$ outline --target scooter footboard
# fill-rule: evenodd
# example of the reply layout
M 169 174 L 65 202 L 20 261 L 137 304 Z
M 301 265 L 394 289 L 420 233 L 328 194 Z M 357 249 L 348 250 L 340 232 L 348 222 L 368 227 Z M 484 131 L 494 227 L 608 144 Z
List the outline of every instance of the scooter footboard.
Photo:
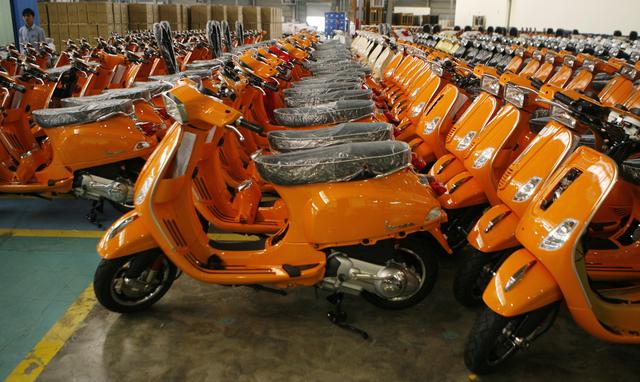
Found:
M 503 204 L 490 207 L 476 223 L 467 238 L 469 243 L 478 250 L 485 253 L 501 251 L 506 249 L 515 247 L 520 245 L 515 236 L 515 229 L 519 221 L 519 217 L 513 213 L 509 207 Z
M 124 257 L 158 247 L 158 244 L 144 225 L 135 211 L 131 211 L 120 218 L 106 231 L 97 246 L 97 251 L 99 255 L 105 259 L 112 259 Z
M 483 299 L 488 307 L 498 314 L 507 317 L 517 316 L 537 309 L 563 299 L 563 295 L 555 279 L 542 263 L 540 263 L 527 249 L 520 249 L 509 256 L 498 270 L 483 293 Z

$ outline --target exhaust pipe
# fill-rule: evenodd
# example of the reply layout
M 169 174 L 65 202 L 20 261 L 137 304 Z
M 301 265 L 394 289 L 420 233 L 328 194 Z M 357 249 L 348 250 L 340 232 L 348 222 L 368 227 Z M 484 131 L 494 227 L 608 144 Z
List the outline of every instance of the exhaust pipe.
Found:
M 131 204 L 133 201 L 134 191 L 134 187 L 123 182 L 108 179 L 93 175 L 83 174 L 80 179 L 79 186 L 73 189 L 75 195 L 81 198 L 93 200 L 107 199 L 116 203 L 123 204 Z

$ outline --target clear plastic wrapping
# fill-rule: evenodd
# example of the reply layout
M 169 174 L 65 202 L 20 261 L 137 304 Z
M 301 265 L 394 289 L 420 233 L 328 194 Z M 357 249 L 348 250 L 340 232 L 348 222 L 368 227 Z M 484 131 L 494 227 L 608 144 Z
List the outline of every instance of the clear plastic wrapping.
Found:
M 330 82 L 353 82 L 358 81 L 362 82 L 361 77 L 354 73 L 349 72 L 345 73 L 328 74 L 321 76 L 316 76 L 308 77 L 301 79 L 293 84 L 294 88 L 295 87 L 305 86 L 311 84 L 317 84 L 315 85 L 324 84 Z
M 62 99 L 62 106 L 66 107 L 84 105 L 90 103 L 101 101 L 119 99 L 125 99 L 134 100 L 143 99 L 148 101 L 152 98 L 149 90 L 144 88 L 137 88 L 132 88 L 107 90 L 100 94 L 91 96 L 73 97 Z
M 151 81 L 161 81 L 166 82 L 173 83 L 181 79 L 186 77 L 190 78 L 192 77 L 200 79 L 200 78 L 210 76 L 211 74 L 211 69 L 197 69 L 195 70 L 188 70 L 174 74 L 155 76 L 150 76 L 149 79 Z
M 361 89 L 361 84 L 357 82 L 345 82 L 343 83 L 332 83 L 318 84 L 300 87 L 294 87 L 283 90 L 283 96 L 287 98 L 291 97 L 295 98 L 308 97 L 316 97 L 339 90 L 354 90 Z
M 393 139 L 393 126 L 387 123 L 381 122 L 374 122 L 370 123 L 360 122 L 350 122 L 331 127 L 318 129 L 304 130 L 277 130 L 269 132 L 267 136 L 271 150 L 275 152 L 288 152 L 300 150 L 305 150 L 347 143 L 383 141 Z
M 369 100 L 347 100 L 345 101 L 338 101 L 311 107 L 284 108 L 274 109 L 274 116 L 277 124 L 292 127 L 298 127 L 341 123 L 359 119 L 371 114 L 375 108 L 374 102 Z
M 219 59 L 211 59 L 209 60 L 196 60 L 186 65 L 186 69 L 188 70 L 211 69 L 217 68 L 221 66 L 223 62 Z
M 134 112 L 132 101 L 128 100 L 106 100 L 78 106 L 50 109 L 41 109 L 32 111 L 32 115 L 36 123 L 44 128 L 50 128 L 69 125 L 89 123 L 94 122 L 102 118 L 119 113 L 131 114 Z
M 286 186 L 315 183 L 342 182 L 354 180 L 359 180 L 392 173 L 408 166 L 411 160 L 411 150 L 407 143 L 398 141 L 383 141 L 379 142 L 351 143 L 281 154 L 258 156 L 255 160 L 256 168 L 263 179 L 273 184 Z
M 362 85 L 362 80 L 358 77 L 340 77 L 336 78 L 331 78 L 324 81 L 317 81 L 297 82 L 291 87 L 292 91 L 304 91 L 307 89 L 315 89 L 330 88 L 335 85 L 348 84 Z
M 152 97 L 156 96 L 166 91 L 170 90 L 173 86 L 169 83 L 164 82 L 160 81 L 150 81 L 146 82 L 135 82 L 133 85 L 134 88 L 143 88 L 149 91 Z
M 55 80 L 59 79 L 64 73 L 70 70 L 71 70 L 72 66 L 70 65 L 65 65 L 63 66 L 47 69 L 47 73 L 49 78 Z
M 367 100 L 371 99 L 373 93 L 371 89 L 357 89 L 355 90 L 338 90 L 315 96 L 316 97 L 306 96 L 302 97 L 298 96 L 285 97 L 285 102 L 288 107 L 295 107 L 310 106 L 322 104 L 329 102 L 341 100 Z

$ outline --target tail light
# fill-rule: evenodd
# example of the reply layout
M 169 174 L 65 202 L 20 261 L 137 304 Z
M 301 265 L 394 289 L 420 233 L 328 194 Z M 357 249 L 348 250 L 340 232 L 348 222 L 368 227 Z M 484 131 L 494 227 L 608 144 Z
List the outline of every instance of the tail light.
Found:
M 426 163 L 422 158 L 415 153 L 412 153 L 412 165 L 418 172 L 422 172 L 425 168 L 427 164 Z
M 153 122 L 139 122 L 135 125 L 139 128 L 146 134 L 149 135 L 155 135 L 157 131 L 161 129 L 162 127 L 161 125 Z
M 436 180 L 436 178 L 431 176 L 427 176 L 427 179 L 429 183 L 429 185 L 433 190 L 436 194 L 438 196 L 440 196 L 446 193 L 447 191 L 446 187 L 442 184 Z

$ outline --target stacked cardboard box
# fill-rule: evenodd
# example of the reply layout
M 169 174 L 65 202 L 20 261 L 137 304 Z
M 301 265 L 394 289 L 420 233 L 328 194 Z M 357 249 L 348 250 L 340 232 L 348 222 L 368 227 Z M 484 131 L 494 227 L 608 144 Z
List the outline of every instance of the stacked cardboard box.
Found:
M 232 29 L 236 27 L 235 26 L 236 21 L 240 21 L 240 22 L 244 23 L 243 18 L 243 6 L 226 6 L 226 18 L 229 24 Z M 245 28 L 246 30 L 246 25 Z
M 142 30 L 151 29 L 153 24 L 159 21 L 159 13 L 158 6 L 153 4 L 129 4 L 128 6 L 129 30 Z
M 253 30 L 260 31 L 262 30 L 261 15 L 261 7 L 242 7 L 242 13 L 243 23 L 245 30 Z
M 282 25 L 283 21 L 282 12 L 282 8 L 273 8 L 261 7 L 260 14 L 261 12 L 261 20 L 262 28 L 266 33 L 265 39 L 281 38 L 282 34 Z
M 115 32 L 123 36 L 128 30 L 129 19 L 128 14 L 128 4 L 123 4 L 113 3 L 113 13 Z
M 38 14 L 40 26 L 42 27 L 45 33 L 46 37 L 51 37 L 50 34 L 49 25 L 48 8 L 48 4 L 46 3 L 39 2 L 38 5 Z
M 222 21 L 227 19 L 227 7 L 223 5 L 213 5 L 211 6 L 210 19 L 213 20 Z
M 207 5 L 192 5 L 190 8 L 190 29 L 195 29 L 200 30 L 205 29 L 207 21 L 209 20 L 211 13 L 211 6 Z
M 168 21 L 170 25 L 172 30 L 181 31 L 188 29 L 188 19 L 184 17 L 185 13 L 183 11 L 187 6 L 182 5 L 178 4 L 164 5 L 158 5 L 159 17 L 159 21 Z

